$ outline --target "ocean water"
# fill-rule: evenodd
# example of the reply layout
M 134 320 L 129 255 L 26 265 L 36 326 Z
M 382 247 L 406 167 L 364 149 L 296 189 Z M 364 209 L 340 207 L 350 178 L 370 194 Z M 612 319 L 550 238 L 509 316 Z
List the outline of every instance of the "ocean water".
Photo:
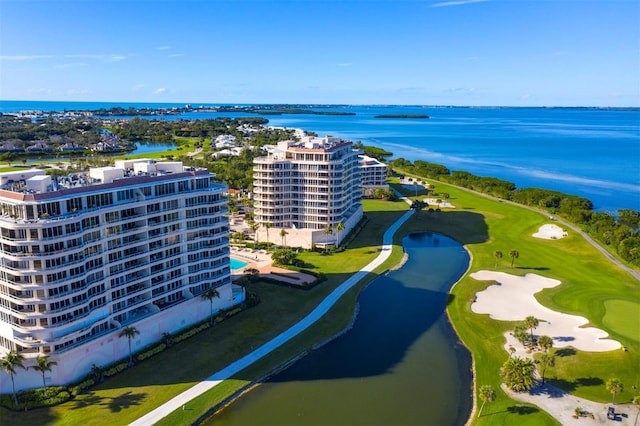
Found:
M 518 188 L 535 187 L 556 190 L 590 199 L 597 210 L 613 212 L 623 208 L 640 210 L 640 109 L 536 108 L 487 108 L 407 106 L 344 106 L 328 108 L 323 110 L 354 112 L 349 116 L 296 114 L 270 115 L 266 117 L 272 126 L 301 128 L 321 136 L 332 135 L 387 149 L 393 153 L 393 158 L 402 157 L 412 161 L 421 160 L 442 164 L 453 170 L 464 170 L 482 176 L 492 176 L 514 182 Z M 109 108 L 114 106 L 157 107 L 185 106 L 183 104 L 111 103 L 0 101 L 0 112 L 13 112 L 23 110 L 61 111 L 65 110 Z M 208 113 L 192 112 L 176 116 L 166 116 L 166 119 L 203 119 L 224 116 L 237 117 L 251 115 L 244 113 Z M 374 118 L 380 114 L 427 114 L 430 119 L 390 119 Z

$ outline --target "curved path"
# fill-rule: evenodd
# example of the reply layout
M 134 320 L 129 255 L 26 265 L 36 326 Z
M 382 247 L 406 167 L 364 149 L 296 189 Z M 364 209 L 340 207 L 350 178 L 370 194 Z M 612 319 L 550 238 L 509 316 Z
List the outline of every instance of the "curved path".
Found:
M 133 426 L 144 426 L 154 424 L 174 411 L 179 409 L 191 400 L 211 389 L 279 347 L 308 328 L 326 314 L 333 305 L 349 290 L 368 274 L 380 266 L 391 255 L 392 249 L 393 236 L 399 228 L 415 211 L 409 210 L 394 223 L 384 234 L 381 252 L 375 259 L 353 275 L 339 286 L 331 293 L 310 313 L 296 324 L 276 337 L 245 356 L 232 363 L 191 388 L 185 391 L 132 423 Z

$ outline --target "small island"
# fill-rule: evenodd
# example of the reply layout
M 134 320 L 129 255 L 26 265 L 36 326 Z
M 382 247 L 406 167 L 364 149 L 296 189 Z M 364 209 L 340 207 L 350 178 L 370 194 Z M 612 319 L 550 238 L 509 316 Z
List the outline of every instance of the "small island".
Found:
M 387 118 L 418 119 L 427 119 L 431 118 L 428 115 L 424 114 L 384 114 L 380 115 L 373 116 L 375 117 L 373 118 Z

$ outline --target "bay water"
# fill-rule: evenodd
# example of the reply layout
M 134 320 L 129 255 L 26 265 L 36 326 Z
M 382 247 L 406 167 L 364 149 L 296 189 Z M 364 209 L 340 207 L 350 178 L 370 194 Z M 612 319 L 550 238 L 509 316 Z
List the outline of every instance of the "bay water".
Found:
M 331 135 L 387 149 L 397 158 L 401 157 L 412 161 L 421 160 L 442 164 L 453 170 L 464 170 L 482 176 L 491 176 L 514 182 L 518 188 L 533 187 L 555 190 L 584 197 L 592 201 L 596 210 L 612 212 L 624 208 L 640 210 L 640 109 L 572 108 L 541 108 L 398 106 L 340 106 L 312 108 L 319 111 L 349 112 L 356 115 L 281 114 L 265 116 L 271 126 L 299 128 L 316 133 L 320 136 Z M 22 110 L 62 111 L 67 110 L 92 110 L 117 106 L 159 108 L 181 107 L 185 104 L 0 101 L 0 112 L 16 112 Z M 167 120 L 257 116 L 249 113 L 216 113 L 195 111 L 176 115 L 160 116 Z M 380 114 L 399 115 L 426 114 L 430 119 L 400 118 L 375 118 Z

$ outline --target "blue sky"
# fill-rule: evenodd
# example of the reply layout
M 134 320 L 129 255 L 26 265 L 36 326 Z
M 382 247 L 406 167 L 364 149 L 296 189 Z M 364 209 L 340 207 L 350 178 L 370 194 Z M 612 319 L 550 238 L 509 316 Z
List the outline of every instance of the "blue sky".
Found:
M 113 0 L 58 1 L 0 0 L 0 100 L 39 100 L 218 103 L 326 103 L 371 104 L 583 106 L 640 106 L 640 0 L 391 0 L 288 0 L 223 1 Z

